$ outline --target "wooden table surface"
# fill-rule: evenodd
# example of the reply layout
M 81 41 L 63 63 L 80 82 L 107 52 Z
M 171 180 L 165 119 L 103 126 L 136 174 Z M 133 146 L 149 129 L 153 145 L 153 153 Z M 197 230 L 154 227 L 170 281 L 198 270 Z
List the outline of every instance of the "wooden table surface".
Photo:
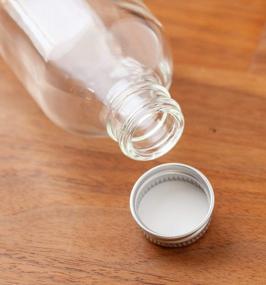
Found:
M 147 4 L 163 23 L 172 45 L 175 65 L 175 73 L 171 93 L 181 104 L 186 120 L 186 129 L 181 141 L 175 149 L 163 158 L 150 162 L 135 162 L 123 156 L 115 143 L 108 139 L 94 139 L 88 140 L 67 133 L 53 125 L 43 114 L 2 60 L 0 64 L 0 277 L 0 285 L 124 284 L 266 284 L 266 25 L 266 0 L 200 0 L 180 1 L 148 0 Z M 182 162 L 197 167 L 205 173 L 213 184 L 216 196 L 216 206 L 211 227 L 203 239 L 191 246 L 181 249 L 164 249 L 153 245 L 146 241 L 131 217 L 128 204 L 131 187 L 139 176 L 151 167 L 166 162 Z

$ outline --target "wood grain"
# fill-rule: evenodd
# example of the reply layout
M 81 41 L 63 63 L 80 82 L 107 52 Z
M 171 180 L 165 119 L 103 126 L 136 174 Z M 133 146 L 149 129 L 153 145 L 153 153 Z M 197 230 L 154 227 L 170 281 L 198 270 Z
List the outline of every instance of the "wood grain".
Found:
M 173 96 L 180 102 L 186 118 L 186 129 L 182 140 L 172 152 L 157 161 L 142 163 L 130 160 L 123 156 L 115 143 L 108 139 L 95 139 L 87 140 L 67 133 L 53 125 L 42 113 L 5 64 L 0 61 L 0 281 L 0 285 L 123 284 L 266 284 L 266 91 L 266 43 L 265 38 L 266 2 L 262 0 L 206 0 L 176 1 L 148 0 L 147 4 L 163 23 L 172 45 L 175 64 L 175 72 L 172 90 Z M 214 185 L 216 197 L 216 208 L 211 226 L 205 237 L 192 246 L 182 249 L 164 249 L 153 245 L 146 241 L 130 216 L 128 204 L 129 196 L 134 181 L 145 171 L 154 166 L 165 162 L 182 162 L 195 166 L 204 172 Z

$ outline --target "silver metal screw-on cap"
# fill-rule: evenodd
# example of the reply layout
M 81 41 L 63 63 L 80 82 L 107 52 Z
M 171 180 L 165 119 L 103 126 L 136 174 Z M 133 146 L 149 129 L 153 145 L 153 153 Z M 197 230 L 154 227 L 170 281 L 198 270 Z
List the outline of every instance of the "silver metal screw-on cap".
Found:
M 169 247 L 179 247 L 188 245 L 199 239 L 206 231 L 209 225 L 214 206 L 214 193 L 211 185 L 207 178 L 198 170 L 185 164 L 172 163 L 157 166 L 150 170 L 140 177 L 135 184 L 131 193 L 130 202 L 130 207 L 133 218 L 144 232 L 145 236 L 152 242 L 159 245 Z

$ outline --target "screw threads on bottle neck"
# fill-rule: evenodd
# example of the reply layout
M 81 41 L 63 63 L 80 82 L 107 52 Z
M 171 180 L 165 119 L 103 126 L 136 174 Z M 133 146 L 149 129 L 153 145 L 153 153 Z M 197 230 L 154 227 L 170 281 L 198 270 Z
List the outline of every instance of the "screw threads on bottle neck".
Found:
M 172 99 L 167 89 L 164 87 L 151 81 L 145 81 L 127 85 L 123 84 L 121 88 L 116 88 L 116 92 L 110 97 L 110 111 L 108 116 L 107 129 L 110 136 L 119 143 L 121 149 L 124 154 L 132 159 L 145 161 L 155 159 L 165 154 L 175 146 L 182 134 L 184 126 L 184 119 L 180 108 L 177 102 Z

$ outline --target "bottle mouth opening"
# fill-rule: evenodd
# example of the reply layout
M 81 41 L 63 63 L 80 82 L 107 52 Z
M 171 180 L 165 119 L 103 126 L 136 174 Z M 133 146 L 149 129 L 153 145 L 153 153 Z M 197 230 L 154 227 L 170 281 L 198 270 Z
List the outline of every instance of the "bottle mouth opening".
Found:
M 184 119 L 178 104 L 173 100 L 169 98 L 165 98 L 153 106 L 149 106 L 146 110 L 145 108 L 134 114 L 131 119 L 127 121 L 123 127 L 119 141 L 120 147 L 124 154 L 133 159 L 143 161 L 152 160 L 162 156 L 171 150 L 179 140 L 182 134 L 184 127 Z

